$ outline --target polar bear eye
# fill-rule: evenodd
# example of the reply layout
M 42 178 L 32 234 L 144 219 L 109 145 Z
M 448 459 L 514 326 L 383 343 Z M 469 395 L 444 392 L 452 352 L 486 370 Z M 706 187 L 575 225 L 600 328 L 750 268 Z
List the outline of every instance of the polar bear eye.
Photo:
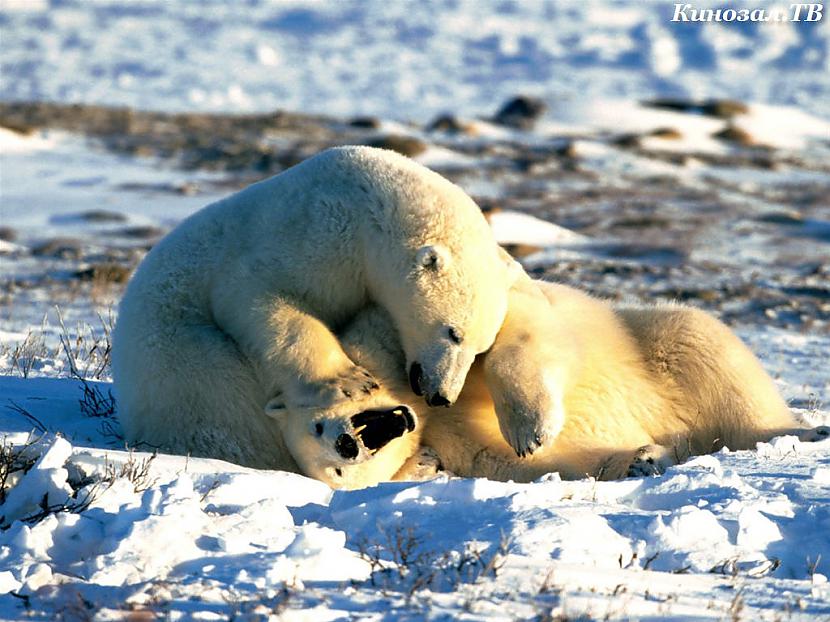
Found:
M 317 436 L 322 436 L 324 429 L 323 425 L 320 423 L 316 423 L 315 426 L 315 432 Z
M 338 467 L 339 468 L 335 468 L 335 473 L 338 477 L 341 476 L 342 476 L 342 470 Z
M 462 344 L 463 338 L 461 334 L 460 334 L 458 330 L 453 327 L 448 327 L 447 334 L 451 342 L 458 345 Z

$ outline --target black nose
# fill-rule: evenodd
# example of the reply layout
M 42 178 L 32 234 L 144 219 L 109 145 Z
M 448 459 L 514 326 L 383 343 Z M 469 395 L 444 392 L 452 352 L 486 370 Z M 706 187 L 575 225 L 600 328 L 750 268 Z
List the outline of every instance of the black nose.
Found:
M 423 373 L 421 365 L 415 361 L 410 367 L 409 374 L 409 382 L 412 390 L 417 396 L 422 396 L 423 392 L 421 388 L 421 382 Z
M 441 406 L 450 407 L 450 401 L 440 394 L 436 393 L 426 398 L 427 404 L 430 406 Z
M 354 459 L 359 453 L 358 445 L 353 437 L 345 433 L 338 436 L 335 443 L 335 449 L 340 456 L 347 459 Z

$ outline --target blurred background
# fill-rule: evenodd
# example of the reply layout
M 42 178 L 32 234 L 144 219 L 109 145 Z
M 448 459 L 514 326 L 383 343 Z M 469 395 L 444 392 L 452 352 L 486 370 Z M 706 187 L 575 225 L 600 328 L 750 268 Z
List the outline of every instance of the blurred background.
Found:
M 43 99 L 55 101 L 116 104 L 154 110 L 250 112 L 282 109 L 340 115 L 368 114 L 423 123 L 442 111 L 468 115 L 489 114 L 501 101 L 520 92 L 554 102 L 581 102 L 610 97 L 639 98 L 659 96 L 726 97 L 763 102 L 795 104 L 815 113 L 830 109 L 830 58 L 828 51 L 828 20 L 770 22 L 672 23 L 676 3 L 647 1 L 433 0 L 423 2 L 367 0 L 325 1 L 303 0 L 185 0 L 6 0 L 2 1 L 2 99 Z M 691 4 L 694 9 L 736 7 L 791 11 L 789 2 L 718 3 L 702 1 Z

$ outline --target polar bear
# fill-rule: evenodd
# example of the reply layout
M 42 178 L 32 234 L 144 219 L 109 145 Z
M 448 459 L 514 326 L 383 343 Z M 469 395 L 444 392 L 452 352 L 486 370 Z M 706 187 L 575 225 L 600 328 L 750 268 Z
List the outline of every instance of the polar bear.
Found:
M 492 348 L 476 360 L 458 401 L 449 409 L 416 408 L 420 428 L 376 453 L 362 451 L 352 459 L 322 460 L 325 467 L 314 475 L 335 487 L 356 488 L 387 479 L 415 478 L 430 460 L 456 475 L 528 482 L 554 470 L 567 480 L 590 476 L 602 479 L 657 473 L 691 455 L 713 452 L 724 446 L 741 450 L 779 434 L 803 432 L 807 441 L 826 436 L 828 429 L 800 430 L 772 381 L 753 354 L 724 324 L 702 311 L 676 304 L 649 306 L 612 305 L 564 285 L 535 281 L 520 278 L 512 289 L 505 323 Z M 404 354 L 396 344 L 392 324 L 381 310 L 366 310 L 341 336 L 345 350 L 382 380 L 389 405 L 405 398 Z M 514 437 L 516 417 L 529 420 L 548 437 L 534 447 L 521 448 Z M 305 446 L 305 463 L 314 462 L 325 450 L 323 441 Z M 295 428 L 308 439 L 311 435 L 303 426 L 307 416 Z M 383 463 L 372 463 L 376 454 L 383 457 Z
M 397 331 L 412 389 L 433 405 L 448 405 L 457 398 L 475 356 L 490 348 L 503 322 L 514 267 L 505 258 L 478 206 L 458 187 L 432 171 L 394 152 L 366 147 L 332 148 L 286 171 L 209 206 L 186 219 L 149 252 L 130 281 L 119 307 L 112 363 L 122 425 L 128 442 L 142 442 L 173 452 L 215 457 L 254 467 L 298 469 L 283 439 L 278 420 L 265 414 L 289 409 L 294 413 L 338 409 L 366 412 L 378 405 L 378 381 L 346 355 L 334 333 L 370 302 L 385 310 Z

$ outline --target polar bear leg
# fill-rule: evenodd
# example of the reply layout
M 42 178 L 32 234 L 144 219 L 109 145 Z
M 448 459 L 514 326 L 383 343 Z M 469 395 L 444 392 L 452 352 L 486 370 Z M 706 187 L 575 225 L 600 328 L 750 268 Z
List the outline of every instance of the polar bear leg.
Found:
M 322 321 L 283 299 L 271 299 L 267 304 L 253 304 L 254 316 L 231 327 L 231 332 L 244 351 L 260 363 L 273 398 L 270 408 L 286 407 L 294 410 L 314 408 L 324 409 L 345 401 L 358 401 L 372 394 L 380 386 L 367 370 L 355 364 L 344 352 L 338 339 Z
M 797 427 L 792 415 L 773 382 L 756 357 L 729 328 L 712 316 L 700 310 L 676 305 L 663 305 L 650 307 L 621 307 L 616 312 L 637 342 L 653 377 L 662 385 L 679 391 L 689 412 L 684 423 L 690 432 L 689 443 L 693 454 L 706 454 L 725 446 L 733 450 L 754 448 L 756 442 Z M 655 429 L 652 434 L 661 444 L 669 444 L 672 431 L 667 429 L 663 435 Z
M 570 340 L 571 333 L 565 319 L 560 319 L 552 310 L 548 300 L 534 282 L 525 276 L 516 282 L 510 292 L 508 313 L 498 337 L 485 359 L 484 368 L 487 387 L 492 397 L 502 435 L 519 457 L 526 457 L 541 447 L 549 446 L 561 430 L 565 420 L 564 397 L 568 373 L 577 354 L 576 347 Z
M 252 467 L 296 470 L 296 465 L 285 447 L 279 429 L 262 411 L 266 397 L 254 369 L 230 338 L 215 326 L 204 323 L 181 323 L 175 326 L 159 324 L 147 331 L 153 339 L 131 339 L 129 334 L 122 334 L 114 364 L 117 377 L 128 378 L 131 382 L 118 384 L 119 414 L 127 440 L 132 443 L 140 442 L 172 452 L 217 458 Z

